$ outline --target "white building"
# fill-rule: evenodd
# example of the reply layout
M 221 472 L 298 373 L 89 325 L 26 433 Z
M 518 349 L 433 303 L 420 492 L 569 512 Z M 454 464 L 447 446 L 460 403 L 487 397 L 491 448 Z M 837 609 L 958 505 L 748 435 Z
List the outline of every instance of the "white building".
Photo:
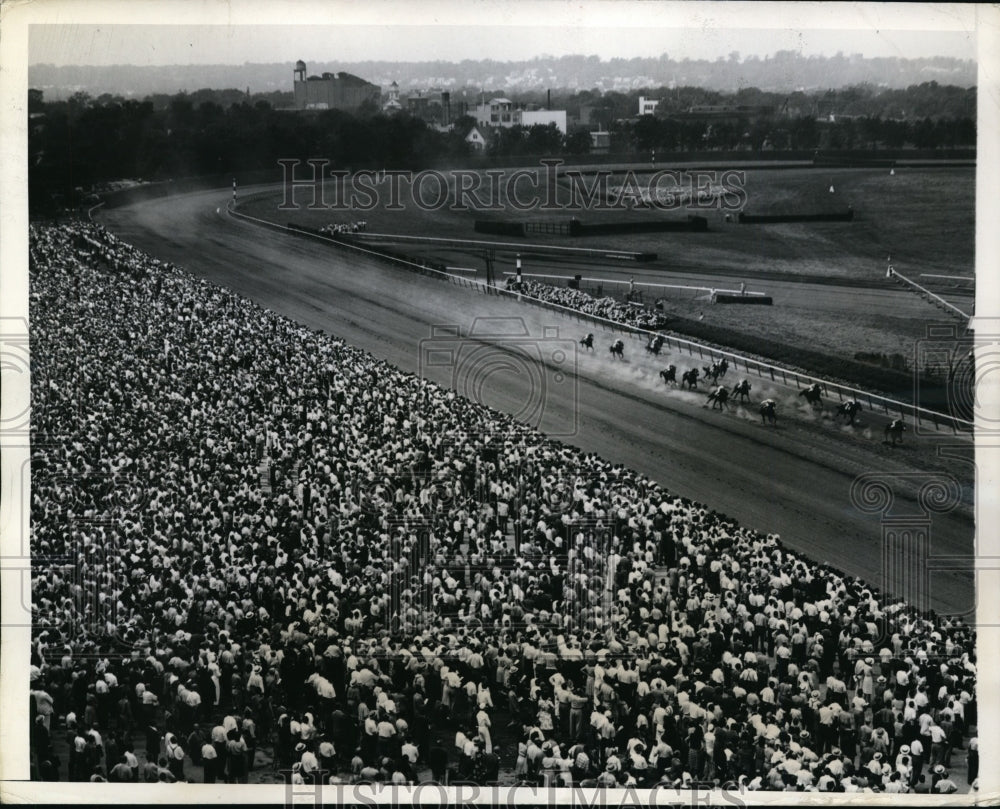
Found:
M 515 125 L 514 115 L 516 111 L 512 102 L 508 98 L 498 97 L 477 105 L 475 111 L 475 115 L 477 123 L 484 126 L 492 126 L 511 127 Z
M 565 110 L 526 110 L 518 109 L 508 98 L 498 97 L 477 105 L 475 109 L 475 117 L 478 125 L 482 127 L 500 127 L 507 128 L 520 125 L 526 127 L 530 127 L 537 124 L 546 125 L 554 122 L 562 135 L 567 133 L 567 116 Z
M 522 110 L 516 112 L 519 118 L 519 122 L 523 127 L 528 127 L 538 124 L 547 126 L 551 123 L 555 123 L 560 132 L 564 135 L 567 133 L 567 115 L 565 110 Z
M 480 129 L 479 125 L 473 127 L 466 136 L 465 140 L 475 151 L 480 152 L 485 151 L 488 145 L 488 138 Z
M 661 101 L 658 99 L 650 99 L 640 95 L 638 114 L 639 116 L 655 114 L 655 109 Z

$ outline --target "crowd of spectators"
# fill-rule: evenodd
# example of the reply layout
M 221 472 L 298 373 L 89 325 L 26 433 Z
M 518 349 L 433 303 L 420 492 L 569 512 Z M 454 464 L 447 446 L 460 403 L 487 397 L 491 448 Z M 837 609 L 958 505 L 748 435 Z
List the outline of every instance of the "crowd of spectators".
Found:
M 710 784 L 752 790 L 952 792 L 978 775 L 975 635 L 960 620 L 921 614 L 859 580 L 793 553 L 775 536 L 747 530 L 699 503 L 673 496 L 645 476 L 544 437 L 500 414 L 143 254 L 95 224 L 32 225 L 30 255 L 32 382 L 32 778 L 111 781 L 252 780 L 261 748 L 294 781 L 321 776 L 332 783 L 496 782 L 600 787 Z M 64 739 L 69 761 L 61 761 L 56 738 Z
M 512 275 L 507 281 L 507 288 L 548 303 L 554 304 L 619 323 L 653 331 L 665 328 L 668 324 L 668 318 L 658 311 L 641 305 L 635 305 L 608 297 L 596 298 L 587 292 L 569 287 L 559 287 L 530 280 L 517 281 Z

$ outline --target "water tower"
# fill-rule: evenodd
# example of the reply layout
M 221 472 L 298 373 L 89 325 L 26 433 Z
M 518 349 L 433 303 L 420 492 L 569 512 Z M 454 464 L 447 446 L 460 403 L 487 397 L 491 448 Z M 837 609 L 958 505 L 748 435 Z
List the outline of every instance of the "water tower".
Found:
M 298 60 L 295 65 L 294 74 L 294 81 L 305 81 L 307 68 L 306 64 L 303 60 Z

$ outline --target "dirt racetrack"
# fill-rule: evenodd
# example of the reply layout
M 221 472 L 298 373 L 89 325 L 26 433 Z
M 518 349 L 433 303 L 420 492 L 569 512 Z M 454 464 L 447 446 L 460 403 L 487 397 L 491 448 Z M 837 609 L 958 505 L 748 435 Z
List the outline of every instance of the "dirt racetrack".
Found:
M 481 294 L 232 219 L 224 213 L 229 192 L 217 190 L 150 201 L 100 213 L 97 220 L 134 245 L 309 326 L 327 331 L 401 368 L 459 388 L 485 404 L 512 413 L 528 413 L 543 432 L 647 474 L 670 491 L 701 502 L 761 532 L 778 533 L 789 547 L 941 612 L 970 616 L 975 604 L 971 556 L 974 550 L 972 441 L 967 436 L 906 434 L 903 446 L 889 447 L 881 441 L 885 418 L 865 411 L 858 427 L 843 427 L 803 406 L 794 391 L 754 381 L 753 401 L 768 397 L 779 400 L 778 426 L 763 426 L 755 405 L 722 413 L 704 407 L 706 392 L 688 393 L 665 388 L 656 373 L 669 362 L 681 369 L 702 364 L 668 355 L 655 361 L 645 356 L 640 340 L 626 338 L 625 361 L 611 360 L 607 349 L 612 337 L 589 324 L 524 303 Z M 851 501 L 852 482 L 864 472 L 885 476 L 895 495 L 889 517 L 913 518 L 925 513 L 916 491 L 935 476 L 950 475 L 960 483 L 961 503 L 947 512 L 930 514 L 928 557 L 908 551 L 884 563 L 882 514 L 863 511 Z M 493 328 L 500 323 L 504 338 L 453 341 L 432 334 L 434 325 L 456 325 L 464 339 L 472 328 Z M 588 331 L 595 331 L 595 353 L 577 351 L 577 339 Z M 428 368 L 428 359 L 455 345 L 461 345 L 451 360 Z M 924 591 L 913 572 L 929 564 L 929 592 Z M 464 375 L 462 349 L 474 355 L 472 375 Z M 522 340 L 510 330 L 522 322 L 529 336 Z M 949 557 L 937 570 L 934 557 Z M 525 359 L 536 352 L 544 360 Z

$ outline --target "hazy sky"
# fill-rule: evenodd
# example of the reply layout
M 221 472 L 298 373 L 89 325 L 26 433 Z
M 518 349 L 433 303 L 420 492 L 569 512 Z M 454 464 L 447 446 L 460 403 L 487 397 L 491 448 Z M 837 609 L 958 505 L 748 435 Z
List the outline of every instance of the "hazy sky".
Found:
M 971 6 L 888 4 L 785 4 L 618 2 L 611 0 L 527 2 L 389 2 L 265 3 L 236 0 L 226 2 L 112 4 L 105 14 L 101 3 L 70 5 L 40 0 L 43 9 L 59 10 L 29 26 L 29 64 L 238 64 L 252 62 L 396 60 L 409 61 L 480 59 L 519 60 L 543 55 L 586 54 L 606 58 L 669 55 L 674 58 L 715 58 L 735 52 L 765 56 L 783 49 L 808 55 L 859 54 L 866 56 L 944 56 L 975 59 L 975 9 Z M 283 24 L 259 24 L 273 18 Z

